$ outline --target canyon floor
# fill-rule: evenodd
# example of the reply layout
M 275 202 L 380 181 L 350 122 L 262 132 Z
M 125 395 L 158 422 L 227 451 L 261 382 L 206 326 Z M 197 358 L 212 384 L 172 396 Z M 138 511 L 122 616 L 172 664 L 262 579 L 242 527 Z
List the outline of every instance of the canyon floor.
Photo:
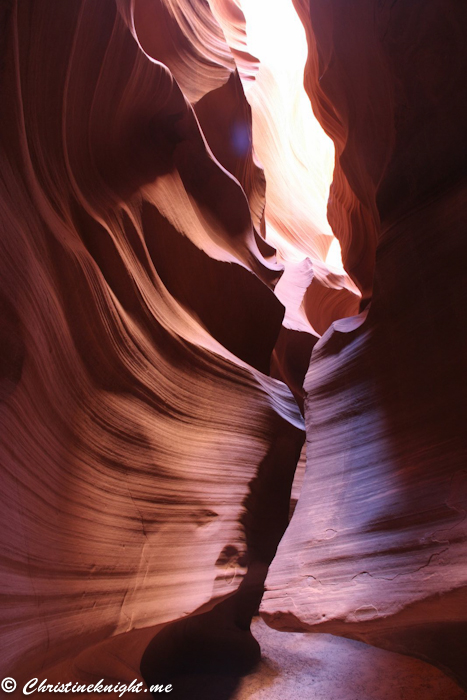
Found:
M 191 688 L 187 698 L 209 700 L 467 700 L 467 695 L 454 682 L 434 666 L 413 658 L 375 648 L 363 643 L 327 634 L 307 634 L 278 632 L 270 628 L 261 619 L 255 619 L 251 630 L 262 646 L 262 661 L 255 671 L 239 681 L 201 677 Z

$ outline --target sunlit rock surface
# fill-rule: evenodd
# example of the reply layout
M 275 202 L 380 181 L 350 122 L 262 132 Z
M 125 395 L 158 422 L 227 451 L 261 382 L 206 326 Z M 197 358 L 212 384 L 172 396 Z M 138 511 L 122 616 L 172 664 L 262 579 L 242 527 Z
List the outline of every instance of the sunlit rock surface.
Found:
M 466 96 L 461 89 L 466 11 L 457 3 L 401 3 L 295 1 L 310 44 L 304 85 L 327 138 L 316 125 L 296 67 L 306 56 L 304 31 L 288 0 L 278 1 L 263 19 L 252 0 L 213 0 L 11 0 L 0 7 L 0 152 L 0 370 L 2 578 L 2 676 L 81 681 L 141 679 L 140 670 L 167 661 L 167 673 L 180 655 L 224 657 L 224 642 L 247 668 L 248 622 L 257 607 L 265 573 L 292 512 L 297 509 L 269 576 L 263 616 L 279 628 L 333 632 L 426 658 L 458 676 L 464 662 L 466 461 L 462 441 L 465 414 L 465 141 Z M 308 464 L 304 490 L 298 502 L 304 464 L 302 412 L 306 412 Z M 335 158 L 335 167 L 326 220 L 324 211 Z
M 467 296 L 465 223 L 467 215 L 466 142 L 467 94 L 460 88 L 467 65 L 467 58 L 462 37 L 467 29 L 467 7 L 457 2 L 402 3 L 305 1 L 296 3 L 307 30 L 310 49 L 305 81 L 315 112 L 336 143 L 337 165 L 329 206 L 330 219 L 341 242 L 348 271 L 365 291 L 374 271 L 374 296 L 368 312 L 333 324 L 314 347 L 305 382 L 305 415 L 307 434 L 307 469 L 303 489 L 289 528 L 269 573 L 261 611 L 269 624 L 281 629 L 332 632 L 433 661 L 465 684 L 465 651 L 467 638 L 466 437 L 467 335 L 464 320 Z M 378 242 L 374 266 L 370 250 Z
M 12 4 L 2 13 L 1 214 L 2 346 L 1 421 L 3 590 L 2 674 L 23 677 L 79 658 L 76 668 L 83 675 L 99 656 L 80 656 L 96 642 L 140 628 L 155 628 L 138 639 L 140 657 L 157 625 L 183 616 L 237 589 L 252 557 L 243 501 L 248 500 L 253 527 L 260 498 L 250 492 L 261 471 L 274 475 L 279 466 L 290 484 L 303 439 L 301 416 L 289 388 L 267 374 L 285 310 L 272 290 L 283 269 L 260 234 L 264 195 L 264 175 L 252 156 L 250 115 L 232 54 L 207 3 L 35 0 Z M 236 142 L 230 128 L 238 116 L 240 132 Z M 281 496 L 287 524 L 287 486 Z M 216 114 L 221 140 L 209 120 Z M 102 669 L 119 677 L 119 667 Z
M 282 330 L 273 355 L 272 375 L 282 378 L 292 389 L 300 405 L 303 401 L 303 380 L 313 345 L 334 320 L 359 313 L 361 298 L 360 291 L 343 268 L 339 248 L 326 217 L 326 207 L 334 164 L 334 146 L 313 115 L 309 100 L 303 88 L 303 69 L 306 63 L 307 49 L 305 31 L 291 3 L 286 0 L 276 0 L 270 12 L 265 13 L 262 4 L 252 0 L 244 0 L 241 4 L 246 20 L 247 44 L 260 61 L 254 81 L 243 81 L 252 116 L 254 149 L 265 171 L 267 192 L 264 214 L 266 240 L 274 245 L 285 271 L 275 289 L 276 295 L 286 307 Z

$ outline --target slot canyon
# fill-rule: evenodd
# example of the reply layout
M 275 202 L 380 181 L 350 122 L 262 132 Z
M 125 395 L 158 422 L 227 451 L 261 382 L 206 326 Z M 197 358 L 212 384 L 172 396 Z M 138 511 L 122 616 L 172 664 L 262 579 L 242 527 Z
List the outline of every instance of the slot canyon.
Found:
M 1 698 L 70 693 L 70 697 L 166 697 L 193 700 L 467 700 L 467 5 L 466 0 L 0 0 L 0 262 Z

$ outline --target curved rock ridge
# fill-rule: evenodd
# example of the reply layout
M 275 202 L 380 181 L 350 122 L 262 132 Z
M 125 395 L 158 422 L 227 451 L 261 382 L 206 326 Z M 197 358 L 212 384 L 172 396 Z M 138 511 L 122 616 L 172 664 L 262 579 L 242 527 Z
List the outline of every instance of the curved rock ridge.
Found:
M 392 119 L 393 97 L 390 72 L 378 39 L 378 31 L 373 30 L 372 3 L 360 3 L 339 9 L 320 0 L 312 5 L 306 0 L 294 0 L 295 7 L 306 29 L 309 51 L 305 74 L 305 85 L 315 113 L 326 132 L 334 141 L 336 152 L 335 171 L 328 204 L 328 217 L 333 231 L 340 243 L 345 268 L 362 292 L 364 300 L 371 297 L 375 252 L 379 231 L 379 215 L 375 199 L 377 186 L 391 155 L 394 138 L 394 127 Z M 349 32 L 349 27 L 359 24 L 361 28 L 359 32 Z M 371 52 L 371 61 L 366 60 Z M 362 42 L 362 31 L 366 36 Z
M 241 0 L 209 0 L 210 7 L 214 15 L 222 28 L 226 40 L 232 52 L 241 79 L 244 84 L 255 79 L 259 66 L 259 60 L 249 52 L 245 16 L 242 10 L 242 5 Z
M 223 84 L 237 67 L 220 25 L 216 20 L 206 0 L 117 0 L 117 4 L 124 18 L 138 43 L 148 56 L 163 63 L 169 68 L 187 99 L 191 104 L 195 103 L 204 95 Z
M 269 258 L 277 252 L 264 241 L 264 213 L 266 197 L 266 183 L 263 169 L 258 160 L 253 149 L 251 108 L 246 99 L 239 74 L 235 71 L 223 86 L 210 92 L 195 105 L 195 112 L 204 135 L 215 157 L 223 167 L 237 179 L 247 197 L 255 233 L 256 242 L 263 256 Z
M 254 82 L 244 85 L 252 111 L 254 148 L 265 170 L 267 185 L 264 232 L 266 240 L 276 248 L 280 260 L 291 273 L 284 275 L 276 293 L 286 307 L 285 327 L 291 328 L 292 307 L 296 309 L 295 296 L 306 307 L 305 316 L 294 329 L 320 336 L 334 320 L 358 313 L 361 297 L 358 289 L 338 261 L 339 273 L 334 267 L 336 262 L 328 257 L 332 241 L 336 242 L 325 215 L 334 160 L 334 146 L 313 114 L 303 86 L 303 73 L 307 52 L 305 32 L 292 5 L 285 0 L 276 0 L 273 11 L 265 15 L 254 0 L 244 0 L 243 6 L 247 22 L 247 41 L 252 50 L 260 59 L 260 66 Z M 308 281 L 309 289 L 303 290 L 304 278 L 300 270 L 314 270 Z
M 467 510 L 465 429 L 467 372 L 467 331 L 462 320 L 467 303 L 465 222 L 467 218 L 465 121 L 467 117 L 467 96 L 459 87 L 467 66 L 467 54 L 461 37 L 467 29 L 467 10 L 461 3 L 418 3 L 389 3 L 366 0 L 351 3 L 313 1 L 296 3 L 306 26 L 311 49 L 305 81 L 316 113 L 336 142 L 337 160 L 333 189 L 350 194 L 346 206 L 340 209 L 331 192 L 330 219 L 340 217 L 340 238 L 348 272 L 359 279 L 363 291 L 372 267 L 361 257 L 363 275 L 352 273 L 350 259 L 372 250 L 378 234 L 372 303 L 365 313 L 335 322 L 314 346 L 304 386 L 307 439 L 307 465 L 303 488 L 292 520 L 268 574 L 261 612 L 268 623 L 279 629 L 331 632 L 430 660 L 467 687 L 464 658 L 467 628 L 466 514 Z M 371 214 L 374 228 L 365 226 L 362 203 Z
M 0 8 L 0 154 L 0 434 L 2 554 L 2 669 L 5 677 L 83 680 L 167 680 L 202 672 L 246 673 L 261 653 L 249 630 L 272 559 L 261 614 L 277 629 L 331 632 L 424 658 L 464 682 L 466 619 L 466 447 L 464 434 L 467 334 L 465 330 L 466 98 L 465 90 L 467 10 L 456 0 L 416 0 L 410 4 L 375 0 L 293 0 L 309 39 L 305 83 L 313 111 L 335 146 L 335 168 L 333 147 L 312 116 L 298 67 L 306 61 L 303 31 L 288 0 L 279 0 L 255 25 L 252 1 L 228 0 L 10 0 Z M 330 255 L 333 231 L 340 240 L 343 266 Z M 304 424 L 307 428 L 306 472 L 302 493 Z M 273 16 L 282 18 L 273 42 Z
M 10 602 L 3 611 L 3 674 L 25 678 L 76 658 L 81 678 L 100 657 L 84 651 L 111 637 L 145 627 L 151 634 L 134 634 L 137 658 L 160 625 L 188 614 L 236 591 L 253 561 L 270 561 L 286 523 L 291 482 L 303 439 L 303 421 L 289 388 L 267 373 L 285 309 L 271 291 L 283 270 L 260 235 L 265 181 L 252 156 L 251 136 L 240 154 L 216 143 L 202 101 L 209 100 L 228 130 L 230 114 L 221 111 L 225 98 L 251 134 L 248 111 L 230 51 L 206 3 L 115 3 L 111 0 L 33 0 L 11 4 L 5 31 L 0 78 L 4 107 L 1 113 L 1 242 L 2 318 L 1 430 L 3 566 L 2 587 Z M 267 493 L 273 492 L 276 475 L 284 482 L 276 495 L 285 517 L 269 512 Z M 144 31 L 151 25 L 157 37 L 157 55 Z M 104 668 L 109 677 L 120 677 L 122 666 Z M 143 15 L 157 11 L 161 24 Z M 201 123 L 214 146 L 209 148 Z

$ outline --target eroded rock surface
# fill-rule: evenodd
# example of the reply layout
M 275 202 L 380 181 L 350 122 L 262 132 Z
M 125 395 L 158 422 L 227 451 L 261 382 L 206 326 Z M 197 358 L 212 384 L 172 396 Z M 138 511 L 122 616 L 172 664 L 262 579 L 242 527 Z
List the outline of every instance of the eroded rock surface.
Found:
M 98 666 L 100 642 L 144 628 L 150 631 L 128 637 L 129 654 L 141 654 L 161 624 L 182 617 L 236 591 L 255 557 L 271 558 L 287 521 L 289 493 L 281 490 L 283 515 L 264 554 L 262 540 L 252 553 L 258 519 L 254 511 L 265 507 L 257 481 L 263 471 L 280 474 L 290 486 L 303 439 L 303 421 L 289 388 L 267 374 L 285 310 L 272 291 L 283 270 L 259 232 L 264 204 L 264 176 L 253 157 L 251 138 L 243 139 L 241 152 L 229 152 L 229 118 L 238 117 L 247 134 L 251 132 L 251 118 L 232 53 L 207 2 L 36 1 L 12 3 L 2 16 L 1 210 L 2 348 L 1 420 L 3 591 L 9 601 L 3 611 L 2 674 L 22 678 L 35 675 L 84 677 Z M 262 579 L 250 573 L 245 579 L 256 597 L 261 594 Z M 106 676 L 122 677 L 121 663 L 102 663 Z M 217 113 L 221 142 L 216 141 L 206 110 Z M 246 498 L 249 504 L 249 524 L 244 525 Z
M 467 66 L 467 55 L 461 37 L 467 28 L 467 12 L 463 3 L 450 3 L 322 2 L 296 2 L 307 29 L 310 51 L 305 81 L 314 109 L 336 144 L 337 164 L 328 213 L 342 244 L 347 268 L 364 291 L 374 271 L 374 289 L 370 310 L 354 318 L 334 323 L 314 347 L 306 381 L 307 473 L 295 514 L 270 571 L 261 613 L 270 624 L 280 629 L 332 632 L 433 661 L 465 684 L 464 652 L 467 640 L 466 439 L 467 334 L 464 321 L 467 297 L 465 225 L 467 210 L 465 121 L 467 117 L 467 95 L 459 86 Z M 374 265 L 369 253 L 377 241 Z
M 2 674 L 20 680 L 37 675 L 50 681 L 150 678 L 206 670 L 230 657 L 236 672 L 246 672 L 259 655 L 248 626 L 260 600 L 264 578 L 299 492 L 292 482 L 307 426 L 307 470 L 304 489 L 269 576 L 263 616 L 281 629 L 333 632 L 428 659 L 459 678 L 464 666 L 466 589 L 465 335 L 465 130 L 467 99 L 464 91 L 466 10 L 457 0 L 413 2 L 295 0 L 311 49 L 304 81 L 315 113 L 336 146 L 336 166 L 328 206 L 328 219 L 341 244 L 345 270 L 327 263 L 332 234 L 321 207 L 328 197 L 298 114 L 302 79 L 284 67 L 285 82 L 252 52 L 239 0 L 26 0 L 3 3 L 0 9 L 0 157 L 0 366 L 2 581 Z M 277 40 L 273 59 L 286 65 Z

